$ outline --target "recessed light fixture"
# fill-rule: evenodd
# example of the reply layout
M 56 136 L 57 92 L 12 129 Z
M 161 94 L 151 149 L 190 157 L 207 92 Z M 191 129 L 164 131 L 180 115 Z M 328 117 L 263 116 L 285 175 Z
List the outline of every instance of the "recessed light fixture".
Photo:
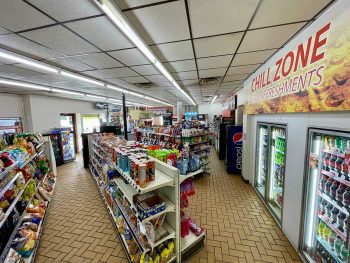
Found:
M 41 90 L 46 91 L 50 91 L 50 88 L 43 86 L 29 83 L 17 81 L 2 79 L 0 79 L 0 84 L 3 84 L 8 85 L 21 87 L 31 89 Z
M 212 105 L 214 103 L 218 96 L 216 95 L 215 95 L 212 100 L 211 103 Z
M 0 49 L 0 57 L 3 58 L 16 62 L 31 66 L 34 68 L 39 69 L 53 73 L 58 73 L 58 69 L 30 59 L 28 59 L 19 55 L 15 53 L 10 52 L 3 50 Z
M 190 100 L 193 105 L 196 105 L 191 96 L 184 91 L 177 83 L 169 72 L 160 61 L 158 61 L 156 57 L 148 46 L 137 32 L 129 23 L 120 9 L 116 5 L 112 3 L 108 0 L 95 0 L 99 6 L 114 23 L 125 35 L 145 56 L 164 76 L 170 82 Z
M 100 86 L 104 86 L 104 83 L 99 81 L 94 80 L 90 78 L 85 77 L 80 75 L 65 71 L 60 71 L 60 73 L 64 76 L 65 76 L 79 80 L 93 84 Z

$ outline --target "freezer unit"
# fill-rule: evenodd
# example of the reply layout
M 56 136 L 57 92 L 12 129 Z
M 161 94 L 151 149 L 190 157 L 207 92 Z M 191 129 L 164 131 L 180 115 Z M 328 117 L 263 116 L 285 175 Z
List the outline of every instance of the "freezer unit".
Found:
M 304 189 L 304 206 L 301 251 L 307 262 L 349 262 L 349 219 L 350 197 L 349 165 L 350 159 L 350 133 L 335 132 L 324 130 L 310 129 L 309 133 L 308 154 L 307 164 L 305 169 L 306 173 Z
M 286 151 L 286 126 L 277 124 L 273 124 L 257 123 L 256 166 L 255 180 L 254 184 L 255 188 L 265 203 L 279 223 L 281 223 L 282 217 L 283 195 L 285 171 Z

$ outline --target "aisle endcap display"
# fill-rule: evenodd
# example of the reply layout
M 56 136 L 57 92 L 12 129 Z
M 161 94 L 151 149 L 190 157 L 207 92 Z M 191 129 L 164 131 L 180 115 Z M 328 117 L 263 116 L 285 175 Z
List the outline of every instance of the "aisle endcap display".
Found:
M 55 176 L 51 171 L 46 156 L 43 155 L 44 149 L 44 141 L 41 134 L 16 134 L 11 145 L 7 145 L 1 144 L 0 159 L 0 168 L 1 172 L 0 183 L 0 262 L 34 262 L 35 257 L 41 234 L 55 186 L 56 180 Z
M 148 156 L 145 149 L 135 142 L 129 142 L 113 136 L 90 135 L 92 149 L 90 153 L 91 172 L 109 213 L 116 227 L 118 235 L 128 256 L 129 262 L 140 262 L 141 258 L 149 259 L 161 257 L 162 262 L 180 262 L 181 253 L 204 239 L 205 235 L 204 230 L 197 227 L 200 232 L 198 237 L 190 233 L 180 241 L 180 180 L 185 181 L 178 169 L 166 163 Z M 148 182 L 141 184 L 142 176 L 146 176 Z M 188 179 L 195 174 L 187 174 Z M 162 253 L 154 253 L 163 249 Z M 182 249 L 182 244 L 187 245 Z M 144 167 L 148 168 L 143 172 Z

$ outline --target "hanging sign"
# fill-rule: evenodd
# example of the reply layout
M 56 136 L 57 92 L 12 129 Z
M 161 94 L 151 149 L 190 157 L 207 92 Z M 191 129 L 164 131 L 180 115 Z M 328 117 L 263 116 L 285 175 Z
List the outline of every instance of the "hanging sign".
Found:
M 287 45 L 273 56 L 269 61 L 246 80 L 244 86 L 248 94 L 246 112 L 249 114 L 297 112 L 336 111 L 350 110 L 350 15 L 350 6 L 348 1 L 342 0 L 335 4 Z

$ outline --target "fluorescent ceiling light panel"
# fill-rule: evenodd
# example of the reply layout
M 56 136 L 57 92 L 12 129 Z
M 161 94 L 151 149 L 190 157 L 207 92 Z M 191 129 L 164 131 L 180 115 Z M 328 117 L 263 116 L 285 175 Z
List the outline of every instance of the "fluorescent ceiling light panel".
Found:
M 212 105 L 214 103 L 218 96 L 216 95 L 215 95 L 211 102 Z
M 190 96 L 178 85 L 169 72 L 160 61 L 158 61 L 156 57 L 148 46 L 134 28 L 131 26 L 121 10 L 114 4 L 109 0 L 95 0 L 100 7 L 114 23 L 145 56 L 150 62 L 154 64 L 157 69 L 174 85 L 176 84 L 179 90 L 186 95 L 186 97 L 190 100 L 193 105 L 196 105 Z
M 104 83 L 89 78 L 79 75 L 65 71 L 60 71 L 60 73 L 64 76 L 70 77 L 72 78 L 86 82 L 100 86 L 104 86 Z
M 111 98 L 107 98 L 107 100 L 115 102 L 122 102 L 122 100 L 118 99 Z
M 140 98 L 145 98 L 145 95 L 138 93 L 130 91 L 129 94 L 133 96 L 142 97 Z
M 107 86 L 106 84 L 106 87 L 113 90 L 122 92 L 127 93 L 128 93 L 130 92 L 126 90 L 115 86 L 113 85 L 108 84 Z
M 100 96 L 89 94 L 85 94 L 85 96 L 98 99 L 102 99 L 104 100 L 107 98 L 105 97 Z
M 58 89 L 52 88 L 51 91 L 54 92 L 67 94 L 80 96 L 84 96 L 84 94 L 79 92 L 70 91 L 68 90 Z
M 7 51 L 0 50 L 0 57 L 3 58 L 27 65 L 31 66 L 34 68 L 40 69 L 46 71 L 53 73 L 57 73 L 59 72 L 58 69 L 50 66 L 48 66 L 42 63 L 37 62 L 33 60 L 24 58 L 19 55 L 15 54 L 11 54 L 10 52 L 5 52 Z
M 8 80 L 4 79 L 0 79 L 0 84 L 10 85 L 11 86 L 16 86 L 31 89 L 42 90 L 46 91 L 50 91 L 50 88 L 38 85 L 28 83 L 17 81 Z

